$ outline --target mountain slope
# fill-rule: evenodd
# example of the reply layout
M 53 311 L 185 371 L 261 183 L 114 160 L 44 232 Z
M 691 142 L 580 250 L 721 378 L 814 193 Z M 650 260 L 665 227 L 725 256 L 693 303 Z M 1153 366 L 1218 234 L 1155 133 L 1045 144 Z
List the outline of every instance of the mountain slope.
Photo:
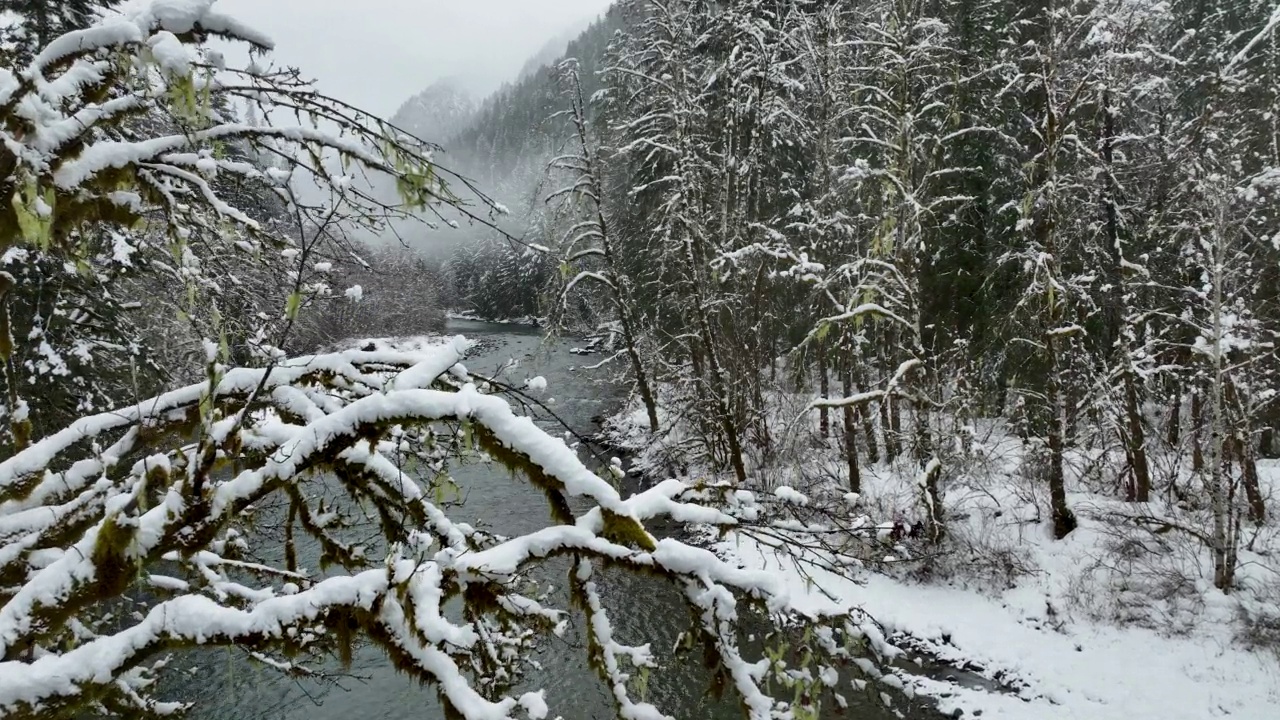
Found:
M 403 103 L 391 119 L 393 123 L 420 138 L 434 142 L 443 143 L 471 124 L 478 108 L 478 102 L 454 78 L 446 78 L 436 82 Z

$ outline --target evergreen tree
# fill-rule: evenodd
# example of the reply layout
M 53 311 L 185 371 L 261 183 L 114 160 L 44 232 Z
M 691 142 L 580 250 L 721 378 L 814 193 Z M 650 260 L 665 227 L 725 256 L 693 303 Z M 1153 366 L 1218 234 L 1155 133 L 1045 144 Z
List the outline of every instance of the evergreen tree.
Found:
M 14 63 L 23 63 L 30 59 L 38 49 L 43 47 L 55 38 L 67 32 L 87 27 L 106 9 L 119 4 L 120 0 L 0 0 L 0 12 L 10 13 L 15 21 L 4 29 L 0 47 L 0 58 L 7 54 Z
M 1108 470 L 1094 488 L 1133 502 L 1132 512 L 1164 495 L 1193 506 L 1214 461 L 1236 473 L 1218 483 L 1247 502 L 1225 513 L 1265 518 L 1253 458 L 1270 444 L 1280 407 L 1256 389 L 1272 381 L 1269 333 L 1280 329 L 1280 265 L 1273 256 L 1275 167 L 1280 166 L 1280 60 L 1275 3 L 1247 0 L 1153 3 L 1136 0 L 874 0 L 835 4 L 808 0 L 626 0 L 579 42 L 586 126 L 598 164 L 590 200 L 609 208 L 610 279 L 628 292 L 639 344 L 650 349 L 642 371 L 686 410 L 695 453 L 740 479 L 790 439 L 775 418 L 781 395 L 816 393 L 817 442 L 841 435 L 847 486 L 861 488 L 862 462 L 907 462 L 916 474 L 926 535 L 945 541 L 944 485 L 974 418 L 1001 416 L 1024 438 L 1027 464 L 1048 491 L 1045 511 L 1060 538 L 1076 526 L 1067 491 L 1082 482 L 1069 465 L 1082 453 L 1103 452 Z M 546 145 L 545 124 L 530 132 L 528 122 L 560 113 L 548 79 L 531 77 L 497 95 L 468 134 L 504 168 L 529 161 L 506 153 Z M 503 297 L 514 253 L 470 260 L 473 296 Z M 1234 346 L 1218 374 L 1208 353 L 1215 312 L 1254 343 L 1251 353 Z M 1184 453 L 1194 479 L 1158 477 L 1158 458 Z M 530 216 L 535 243 L 558 245 L 545 216 Z M 1210 217 L 1232 217 L 1228 232 L 1212 235 Z M 1221 307 L 1210 300 L 1215 282 L 1224 288 Z

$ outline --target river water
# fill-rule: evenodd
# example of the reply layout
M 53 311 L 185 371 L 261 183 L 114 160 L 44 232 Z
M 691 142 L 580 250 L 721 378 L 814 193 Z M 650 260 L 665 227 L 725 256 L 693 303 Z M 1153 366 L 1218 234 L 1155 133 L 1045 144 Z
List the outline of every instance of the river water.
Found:
M 182 660 L 187 669 L 172 691 L 178 699 L 197 703 L 188 717 L 198 720 L 366 720 L 435 719 L 444 717 L 434 691 L 394 671 L 379 650 L 368 648 L 357 651 L 350 670 L 333 669 L 341 677 L 334 683 L 292 680 L 248 661 L 237 649 L 215 650 Z M 571 342 L 544 342 L 538 329 L 451 319 L 449 332 L 484 341 L 484 351 L 465 362 L 472 372 L 489 376 L 513 359 L 518 363 L 502 375 L 509 384 L 520 385 L 525 378 L 542 376 L 549 382 L 544 399 L 565 422 L 582 434 L 593 430 L 594 419 L 617 406 L 617 390 L 603 381 L 599 373 L 581 369 L 600 358 L 570 353 Z M 599 585 L 620 641 L 635 644 L 651 642 L 660 660 L 689 622 L 683 599 L 662 580 L 618 572 L 605 572 Z M 616 717 L 612 700 L 586 662 L 585 639 L 580 616 L 563 638 L 549 638 L 538 651 L 538 667 L 527 674 L 523 686 L 545 689 L 553 719 L 557 714 L 568 720 L 603 720 Z M 538 529 L 551 522 L 544 495 L 522 480 L 496 468 L 477 465 L 458 469 L 453 474 L 466 494 L 466 504 L 451 517 L 510 536 Z M 742 713 L 735 702 L 710 698 L 707 677 L 697 654 L 681 665 L 662 668 L 650 677 L 647 699 L 677 718 L 739 719 Z M 851 706 L 842 716 L 872 720 L 895 718 L 892 713 L 871 703 Z M 540 575 L 543 580 L 564 586 L 568 561 L 552 561 Z M 550 432 L 561 434 L 564 428 L 551 419 L 539 422 Z M 920 708 L 908 717 L 939 717 Z M 568 608 L 562 592 L 551 606 Z

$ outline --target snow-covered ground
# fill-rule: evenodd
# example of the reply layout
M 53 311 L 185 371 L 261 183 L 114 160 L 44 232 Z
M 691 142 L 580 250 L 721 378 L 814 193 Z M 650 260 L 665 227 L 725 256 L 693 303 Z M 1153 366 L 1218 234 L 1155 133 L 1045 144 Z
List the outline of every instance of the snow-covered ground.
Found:
M 1140 627 L 1121 627 L 1051 615 L 1045 598 L 1053 574 L 994 596 L 950 585 L 910 583 L 870 571 L 855 581 L 820 569 L 807 569 L 816 586 L 804 580 L 791 563 L 759 548 L 751 539 L 733 537 L 715 545 L 722 555 L 736 557 L 745 568 L 772 570 L 787 578 L 795 607 L 821 610 L 858 606 L 890 630 L 918 638 L 938 659 L 976 664 L 982 674 L 1018 688 L 1015 694 L 964 687 L 956 683 L 917 677 L 912 682 L 918 692 L 939 698 L 940 710 L 996 720 L 1199 720 L 1220 717 L 1266 720 L 1280 716 L 1280 666 L 1272 656 L 1239 648 L 1229 624 L 1211 624 L 1190 635 L 1173 637 Z
M 1115 459 L 1081 449 L 1070 460 L 1069 499 L 1081 526 L 1061 542 L 1050 537 L 1045 487 L 1023 468 L 1022 443 L 989 421 L 944 488 L 949 539 L 941 556 L 929 562 L 908 559 L 925 549 L 909 540 L 886 537 L 894 524 L 909 524 L 920 515 L 911 464 L 863 466 L 861 495 L 849 497 L 839 451 L 816 444 L 752 462 L 756 494 L 777 504 L 779 516 L 799 525 L 814 519 L 813 508 L 839 508 L 848 526 L 871 528 L 858 553 L 868 561 L 840 574 L 807 564 L 803 569 L 744 532 L 708 542 L 722 555 L 746 567 L 786 578 L 795 608 L 816 611 L 865 610 L 907 649 L 967 668 L 992 681 L 989 688 L 914 675 L 902 675 L 910 690 L 937 698 L 941 710 L 963 717 L 1017 720 L 1199 720 L 1218 717 L 1263 720 L 1280 717 L 1280 547 L 1275 525 L 1246 529 L 1237 591 L 1227 596 L 1212 587 L 1212 564 L 1204 545 L 1179 529 L 1133 523 L 1135 516 L 1150 516 L 1192 528 L 1204 519 L 1163 499 L 1139 506 L 1115 500 Z M 637 452 L 638 462 L 660 477 L 671 469 L 701 477 L 705 471 L 658 457 L 682 442 L 678 426 L 658 448 L 644 440 L 644 413 L 632 407 L 609 423 L 613 441 Z M 1280 466 L 1265 461 L 1260 468 L 1266 495 L 1280 503 Z M 1156 457 L 1164 472 L 1181 472 L 1174 461 Z
M 548 318 L 541 318 L 530 315 L 512 318 L 501 318 L 495 319 L 482 317 L 474 311 L 470 310 L 455 311 L 451 310 L 445 313 L 446 319 L 457 320 L 467 320 L 492 324 L 513 325 L 533 327 L 545 327 Z

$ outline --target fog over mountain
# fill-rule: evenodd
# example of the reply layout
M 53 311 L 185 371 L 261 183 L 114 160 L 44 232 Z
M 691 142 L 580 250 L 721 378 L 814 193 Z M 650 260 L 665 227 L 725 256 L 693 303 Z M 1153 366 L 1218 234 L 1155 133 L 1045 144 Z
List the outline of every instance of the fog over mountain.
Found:
M 522 80 L 533 74 L 538 70 L 555 62 L 564 56 L 566 47 L 590 27 L 593 18 L 583 20 L 569 27 L 546 42 L 542 48 L 525 62 L 516 79 Z
M 394 123 L 420 137 L 444 145 L 474 121 L 482 103 L 493 100 L 498 91 L 528 79 L 542 69 L 552 65 L 565 56 L 566 48 L 589 28 L 595 19 L 594 15 L 568 25 L 545 42 L 540 49 L 525 60 L 518 73 L 502 79 L 502 85 L 495 89 L 463 74 L 446 75 L 431 81 L 424 89 L 404 101 L 391 118 Z
M 405 101 L 391 118 L 393 123 L 418 137 L 440 143 L 445 143 L 473 120 L 479 104 L 474 96 L 466 90 L 458 78 L 451 77 L 436 81 L 417 94 Z
M 507 232 L 518 237 L 528 231 L 541 212 L 539 197 L 547 180 L 546 165 L 566 139 L 566 128 L 551 118 L 566 106 L 554 66 L 568 54 L 580 58 L 590 68 L 596 65 L 616 23 L 592 15 L 566 25 L 523 61 L 523 67 L 490 93 L 477 93 L 477 86 L 465 77 L 452 75 L 429 80 L 425 88 L 405 100 L 390 118 L 398 127 L 444 148 L 438 159 L 442 165 L 477 182 L 483 192 L 512 210 L 498 221 Z M 459 247 L 498 240 L 499 234 L 486 227 L 467 223 L 464 216 L 453 217 L 461 226 L 453 229 L 428 212 L 427 222 L 395 222 L 393 233 L 362 238 L 373 244 L 402 243 L 431 255 L 449 254 Z M 378 181 L 378 194 L 390 201 L 395 197 L 394 183 Z M 454 191 L 468 195 L 459 183 L 454 183 Z
M 324 91 L 379 114 L 390 115 L 405 100 L 440 78 L 451 77 L 477 98 L 516 78 L 523 64 L 550 39 L 606 10 L 611 0 L 476 0 L 470 3 L 453 0 L 368 0 L 358 3 L 309 0 L 220 0 L 217 8 L 268 34 L 275 41 L 274 62 L 300 67 L 308 77 L 314 77 Z

